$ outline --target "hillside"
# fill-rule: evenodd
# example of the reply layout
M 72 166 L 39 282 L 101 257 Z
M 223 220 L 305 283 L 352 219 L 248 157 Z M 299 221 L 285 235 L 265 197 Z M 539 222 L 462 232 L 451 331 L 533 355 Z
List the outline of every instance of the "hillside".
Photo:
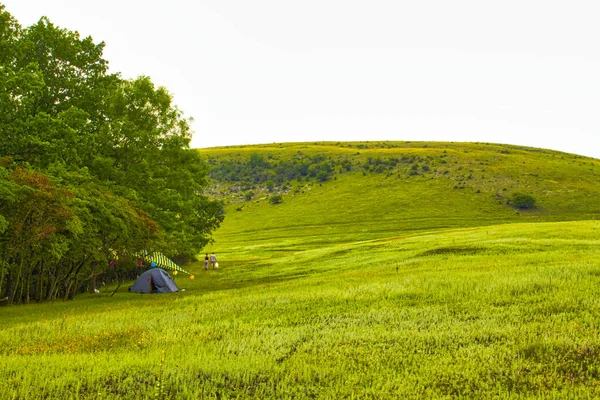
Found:
M 250 248 L 256 257 L 288 251 L 291 243 L 294 249 L 309 248 L 330 243 L 350 242 L 396 236 L 415 231 L 489 225 L 506 223 L 595 219 L 600 215 L 598 177 L 600 173 L 600 160 L 548 150 L 497 144 L 425 142 L 373 142 L 323 143 L 296 143 L 200 149 L 200 153 L 211 163 L 213 182 L 209 194 L 225 201 L 226 219 L 215 235 L 216 243 L 211 248 L 234 257 L 248 258 L 253 256 L 233 253 L 242 248 Z M 514 204 L 513 195 L 523 193 L 535 198 L 535 208 L 521 209 Z M 281 194 L 281 203 L 273 204 L 268 200 L 275 194 Z M 328 176 L 321 172 L 325 167 Z
M 185 292 L 166 295 L 138 295 L 122 291 L 111 298 L 110 291 L 77 297 L 74 301 L 6 308 L 0 314 L 0 347 L 4 363 L 0 367 L 0 399 L 76 398 L 87 399 L 110 398 L 259 398 L 263 399 L 366 398 L 379 399 L 600 398 L 599 282 L 598 250 L 600 243 L 600 224 L 596 221 L 509 224 L 442 231 L 350 244 L 337 244 L 284 255 L 257 263 L 222 259 L 220 269 L 206 272 L 196 264 L 194 282 L 177 275 L 176 282 Z
M 220 268 L 206 271 L 198 262 L 188 266 L 196 279 L 174 274 L 179 293 L 155 295 L 132 294 L 124 285 L 112 296 L 113 286 L 102 287 L 100 293 L 75 296 L 75 300 L 4 308 L 0 314 L 0 352 L 4 360 L 0 369 L 0 398 L 185 398 L 259 398 L 263 399 L 366 398 L 379 399 L 600 398 L 599 338 L 600 314 L 600 221 L 594 208 L 599 194 L 594 184 L 598 160 L 555 152 L 502 145 L 437 143 L 323 143 L 238 147 L 200 150 L 216 171 L 210 193 L 226 202 L 224 223 L 208 250 L 217 252 Z M 521 210 L 514 204 L 513 193 L 526 193 L 536 200 L 536 207 Z M 292 180 L 279 179 L 284 172 L 299 175 Z M 278 194 L 283 196 L 279 205 L 268 200 Z

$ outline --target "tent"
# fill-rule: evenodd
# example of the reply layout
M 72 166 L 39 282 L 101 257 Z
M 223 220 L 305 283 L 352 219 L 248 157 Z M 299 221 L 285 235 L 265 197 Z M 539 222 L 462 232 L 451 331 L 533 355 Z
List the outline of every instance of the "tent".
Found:
M 146 271 L 140 275 L 129 289 L 130 292 L 145 293 L 157 293 L 176 292 L 179 290 L 174 281 L 164 269 L 160 268 L 153 268 Z

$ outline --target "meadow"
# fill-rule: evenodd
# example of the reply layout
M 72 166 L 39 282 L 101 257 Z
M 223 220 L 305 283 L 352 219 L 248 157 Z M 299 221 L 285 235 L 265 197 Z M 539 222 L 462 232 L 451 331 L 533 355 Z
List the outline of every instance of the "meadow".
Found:
M 0 397 L 24 399 L 55 398 L 556 398 L 597 398 L 600 394 L 600 299 L 600 222 L 593 221 L 510 224 L 407 234 L 399 237 L 340 243 L 307 250 L 303 244 L 270 258 L 247 261 L 223 258 L 217 271 L 203 271 L 199 265 L 194 265 L 195 281 L 177 275 L 176 280 L 184 291 L 173 295 L 136 295 L 122 292 L 80 296 L 73 301 L 1 309 Z
M 330 160 L 351 158 L 356 168 L 335 174 L 326 182 L 303 179 L 284 184 L 282 204 L 269 204 L 273 193 L 259 186 L 250 188 L 257 194 L 248 201 L 237 184 L 217 182 L 212 191 L 225 201 L 225 221 L 206 250 L 217 252 L 220 269 L 205 271 L 198 262 L 186 267 L 196 279 L 180 274 L 174 277 L 181 291 L 175 294 L 143 295 L 128 293 L 126 284 L 111 298 L 112 287 L 104 286 L 99 294 L 78 295 L 74 300 L 0 308 L 0 399 L 100 399 L 104 398 L 241 399 L 327 399 L 331 398 L 382 399 L 482 399 L 587 399 L 600 398 L 600 227 L 596 178 L 599 160 L 537 149 L 487 144 L 412 143 L 290 144 L 201 150 L 211 161 L 243 159 L 258 152 L 268 159 L 291 159 L 299 154 L 323 154 Z M 364 168 L 370 161 L 392 156 L 419 160 L 419 174 L 413 175 L 409 164 L 400 164 L 381 173 Z M 506 201 L 515 190 L 530 193 L 539 201 L 534 209 L 518 210 Z

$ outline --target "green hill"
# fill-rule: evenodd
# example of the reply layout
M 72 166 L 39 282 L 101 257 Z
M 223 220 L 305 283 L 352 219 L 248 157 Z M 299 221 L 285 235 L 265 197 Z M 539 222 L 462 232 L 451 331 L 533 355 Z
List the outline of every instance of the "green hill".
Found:
M 216 243 L 211 248 L 234 257 L 252 257 L 235 253 L 250 248 L 259 259 L 261 254 L 306 249 L 330 243 L 350 242 L 396 236 L 420 230 L 432 230 L 508 223 L 597 219 L 600 214 L 600 188 L 597 183 L 600 172 L 600 160 L 548 150 L 506 145 L 475 143 L 391 142 L 324 143 L 295 143 L 201 149 L 202 155 L 208 159 L 213 169 L 212 195 L 226 201 L 226 220 L 216 235 Z M 526 209 L 518 208 L 512 197 L 518 193 L 527 194 L 535 200 L 535 207 Z M 318 165 L 329 164 L 329 176 L 319 177 Z M 271 204 L 270 198 L 281 194 L 281 204 Z
M 600 260 L 600 223 L 597 219 L 596 160 L 557 152 L 504 145 L 439 143 L 320 143 L 238 147 L 199 150 L 213 165 L 212 195 L 226 202 L 226 219 L 208 250 L 218 252 L 220 268 L 206 271 L 198 262 L 188 268 L 196 277 L 173 276 L 181 292 L 166 295 L 141 295 L 128 293 L 125 285 L 111 297 L 112 287 L 103 287 L 100 294 L 78 295 L 73 301 L 0 308 L 0 398 L 117 398 L 328 399 L 332 398 L 407 399 L 600 398 Z M 537 201 L 535 207 L 523 209 L 514 204 L 513 193 L 525 193 Z M 283 197 L 280 203 L 270 201 L 277 193 Z

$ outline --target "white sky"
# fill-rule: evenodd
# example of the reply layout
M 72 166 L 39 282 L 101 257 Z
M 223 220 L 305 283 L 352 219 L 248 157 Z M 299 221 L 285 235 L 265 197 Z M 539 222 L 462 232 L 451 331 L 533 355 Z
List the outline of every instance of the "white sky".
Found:
M 167 87 L 186 116 L 195 118 L 193 147 L 279 142 L 381 140 L 473 141 L 518 144 L 553 149 L 600 158 L 600 30 L 598 1 L 510 0 L 496 1 L 470 0 L 370 0 L 251 0 L 144 0 L 0 0 L 24 27 L 30 25 L 46 14 L 54 24 L 107 43 L 104 55 L 113 70 L 128 78 L 148 74 L 156 84 Z

